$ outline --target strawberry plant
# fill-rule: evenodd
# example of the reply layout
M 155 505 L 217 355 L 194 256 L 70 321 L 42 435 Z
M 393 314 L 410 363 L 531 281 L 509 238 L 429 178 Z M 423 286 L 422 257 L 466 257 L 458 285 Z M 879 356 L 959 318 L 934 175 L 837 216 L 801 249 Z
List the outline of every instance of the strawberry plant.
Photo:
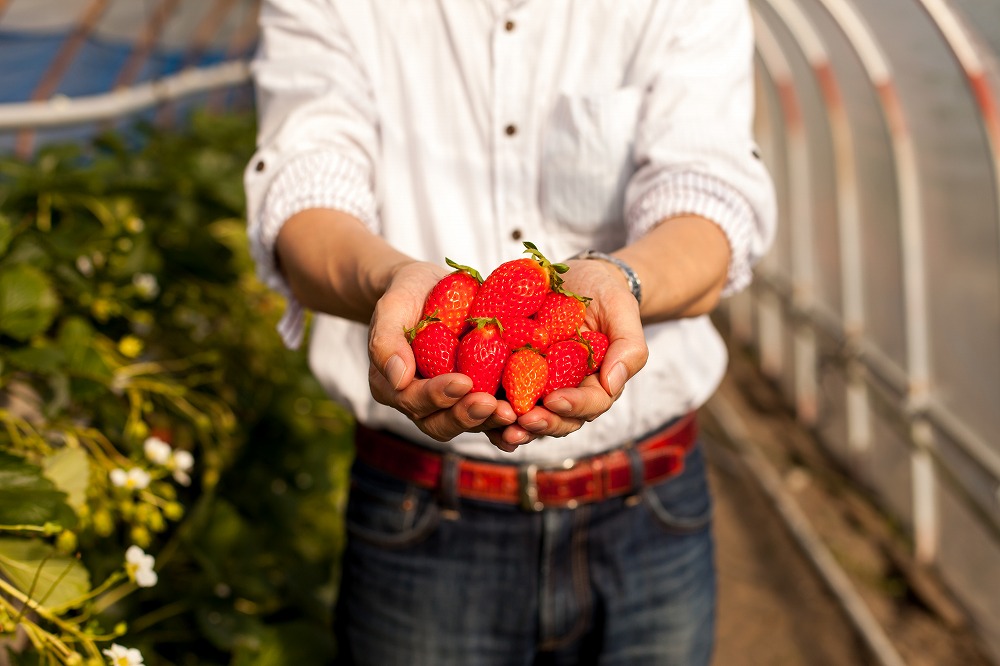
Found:
M 137 649 L 148 664 L 300 663 L 331 656 L 329 610 L 342 527 L 336 507 L 342 501 L 349 455 L 348 417 L 325 397 L 309 373 L 303 354 L 284 349 L 273 329 L 284 303 L 254 278 L 245 237 L 242 171 L 253 149 L 253 118 L 194 116 L 181 133 L 140 128 L 127 143 L 123 135 L 107 134 L 89 144 L 49 146 L 28 162 L 0 159 L 0 662 L 32 664 L 106 663 L 110 659 L 132 660 Z

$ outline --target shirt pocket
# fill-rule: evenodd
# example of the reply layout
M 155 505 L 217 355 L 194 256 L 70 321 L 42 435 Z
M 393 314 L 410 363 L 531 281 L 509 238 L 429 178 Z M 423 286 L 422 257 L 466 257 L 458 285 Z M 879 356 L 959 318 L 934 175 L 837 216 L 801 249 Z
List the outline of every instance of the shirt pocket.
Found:
M 629 179 L 634 170 L 633 148 L 643 94 L 639 87 L 626 87 L 611 92 L 592 95 L 576 95 L 560 94 L 544 127 L 541 139 L 540 206 L 544 216 L 572 230 L 592 233 L 599 225 L 622 220 L 625 191 Z

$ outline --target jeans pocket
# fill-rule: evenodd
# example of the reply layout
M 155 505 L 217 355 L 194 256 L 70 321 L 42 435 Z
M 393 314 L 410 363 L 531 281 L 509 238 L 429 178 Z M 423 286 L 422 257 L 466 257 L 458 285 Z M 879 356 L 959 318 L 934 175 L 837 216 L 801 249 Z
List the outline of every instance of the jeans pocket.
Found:
M 712 503 L 705 471 L 704 455 L 699 444 L 686 457 L 684 469 L 679 476 L 645 489 L 642 494 L 642 501 L 661 528 L 672 534 L 692 534 L 707 528 L 712 519 Z
M 346 527 L 350 536 L 381 548 L 404 548 L 424 540 L 436 529 L 441 519 L 440 510 L 432 494 L 424 489 L 394 478 L 356 461 L 351 474 L 351 487 L 346 514 Z

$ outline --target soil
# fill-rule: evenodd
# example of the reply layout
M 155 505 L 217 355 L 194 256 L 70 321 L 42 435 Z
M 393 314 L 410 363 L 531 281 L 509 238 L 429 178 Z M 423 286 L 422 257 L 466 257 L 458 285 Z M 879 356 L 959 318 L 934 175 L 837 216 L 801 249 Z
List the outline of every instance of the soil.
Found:
M 974 634 L 962 609 L 933 572 L 914 563 L 909 542 L 871 500 L 824 451 L 817 437 L 797 421 L 779 390 L 763 376 L 744 350 L 732 349 L 729 372 L 716 396 L 734 409 L 744 427 L 748 442 L 774 469 L 817 535 L 839 564 L 907 666 L 989 666 L 993 663 Z M 715 666 L 855 666 L 878 663 L 820 575 L 794 539 L 745 460 L 709 408 L 699 414 L 716 504 L 717 565 L 719 572 L 719 610 Z

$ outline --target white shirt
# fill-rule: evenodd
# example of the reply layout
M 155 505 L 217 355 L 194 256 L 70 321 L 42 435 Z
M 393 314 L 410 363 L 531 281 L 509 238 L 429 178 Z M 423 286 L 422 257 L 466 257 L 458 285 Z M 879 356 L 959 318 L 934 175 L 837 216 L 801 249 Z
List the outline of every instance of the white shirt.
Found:
M 523 240 L 531 240 L 554 262 L 588 248 L 611 252 L 636 239 L 666 217 L 690 212 L 717 222 L 730 241 L 732 256 L 726 294 L 749 283 L 752 266 L 772 243 L 776 210 L 771 183 L 753 142 L 752 31 L 745 0 L 267 0 L 261 11 L 262 41 L 253 69 L 258 94 L 259 146 L 246 172 L 251 247 L 262 279 L 289 298 L 289 310 L 278 329 L 291 346 L 302 337 L 302 312 L 273 263 L 273 243 L 285 219 L 306 208 L 329 207 L 353 214 L 396 247 L 415 258 L 444 264 L 445 256 L 487 274 L 503 261 L 523 256 Z M 717 387 L 727 363 L 725 347 L 707 316 L 647 326 L 648 362 L 608 412 L 565 438 L 542 438 L 507 455 L 493 447 L 482 434 L 465 434 L 444 445 L 424 435 L 402 414 L 373 400 L 368 387 L 367 327 L 318 314 L 310 334 L 310 365 L 327 390 L 368 426 L 386 428 L 416 441 L 478 457 L 546 463 L 614 448 L 700 406 Z

